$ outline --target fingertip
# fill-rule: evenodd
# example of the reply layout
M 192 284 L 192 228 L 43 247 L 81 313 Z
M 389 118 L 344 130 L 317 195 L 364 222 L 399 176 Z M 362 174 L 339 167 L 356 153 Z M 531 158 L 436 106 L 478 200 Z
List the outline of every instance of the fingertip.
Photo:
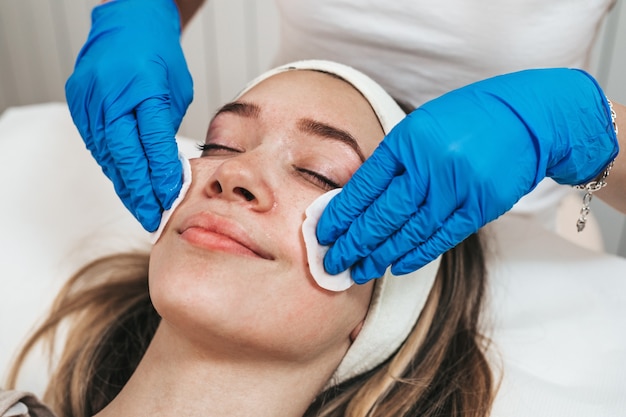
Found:
M 332 247 L 326 254 L 323 261 L 324 264 L 324 268 L 328 274 L 334 275 L 338 274 L 347 268 L 341 268 L 340 263 L 336 260 L 334 255 Z
M 367 257 L 362 259 L 358 262 L 352 266 L 352 271 L 360 277 L 360 279 L 366 282 L 371 279 L 380 277 L 384 275 L 387 268 L 389 264 L 383 262 L 377 261 L 376 256 L 370 255 Z
M 355 265 L 351 270 L 351 276 L 352 278 L 355 283 L 361 285 L 365 284 L 370 281 L 373 277 L 365 272 L 362 267 L 358 266 L 360 265 Z
M 160 225 L 161 217 L 161 212 L 157 215 L 150 215 L 143 213 L 136 213 L 136 217 L 142 226 L 146 231 L 151 233 L 156 231 Z
M 316 236 L 319 243 L 324 246 L 328 246 L 332 244 L 336 240 L 336 236 L 333 237 L 332 228 L 327 225 L 328 221 L 324 220 L 325 216 L 323 213 L 318 222 L 316 228 Z
M 354 241 L 352 235 L 341 235 L 330 247 L 324 258 L 325 269 L 332 274 L 337 274 L 346 270 L 361 261 L 367 253 L 363 253 L 363 248 L 359 243 Z
M 160 204 L 157 200 L 151 188 L 138 188 L 133 190 L 132 198 L 135 208 L 133 212 L 135 217 L 146 231 L 152 232 L 158 229 L 160 223 L 163 210 Z
M 322 212 L 317 224 L 316 233 L 318 240 L 321 245 L 327 246 L 335 243 L 342 232 L 340 222 L 342 221 L 340 211 L 336 211 L 337 201 L 340 201 L 341 193 L 337 193 L 329 202 Z
M 404 263 L 400 262 L 391 267 L 391 273 L 394 275 L 403 275 L 412 272 Z

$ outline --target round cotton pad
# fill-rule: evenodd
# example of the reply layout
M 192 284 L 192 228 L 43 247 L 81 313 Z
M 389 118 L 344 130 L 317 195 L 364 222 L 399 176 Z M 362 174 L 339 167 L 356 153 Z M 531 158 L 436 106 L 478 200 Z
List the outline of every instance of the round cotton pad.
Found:
M 335 291 L 344 291 L 354 284 L 350 274 L 350 269 L 344 271 L 336 275 L 328 274 L 325 270 L 323 263 L 324 257 L 330 246 L 324 246 L 319 244 L 316 236 L 316 230 L 317 224 L 325 208 L 332 198 L 339 193 L 342 189 L 334 189 L 320 196 L 306 209 L 305 213 L 306 217 L 302 225 L 302 231 L 306 248 L 309 267 L 311 274 L 318 285 L 326 290 Z

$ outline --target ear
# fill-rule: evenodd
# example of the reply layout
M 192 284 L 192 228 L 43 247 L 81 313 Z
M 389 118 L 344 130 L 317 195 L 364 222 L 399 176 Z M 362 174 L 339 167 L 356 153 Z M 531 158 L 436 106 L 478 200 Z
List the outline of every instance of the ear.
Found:
M 357 337 L 363 327 L 364 321 L 363 319 L 362 321 L 358 323 L 356 327 L 351 331 L 350 335 L 350 339 L 351 343 L 353 343 Z

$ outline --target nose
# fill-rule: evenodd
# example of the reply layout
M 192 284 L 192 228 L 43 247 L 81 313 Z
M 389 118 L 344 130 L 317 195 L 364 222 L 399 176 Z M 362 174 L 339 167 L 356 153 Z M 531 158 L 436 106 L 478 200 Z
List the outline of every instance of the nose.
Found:
M 266 211 L 271 209 L 274 205 L 274 194 L 266 179 L 267 173 L 263 169 L 260 163 L 244 156 L 238 156 L 226 160 L 221 163 L 210 177 L 206 185 L 206 192 L 210 197 L 217 198 L 222 198 L 234 202 L 240 202 L 245 204 L 257 211 Z

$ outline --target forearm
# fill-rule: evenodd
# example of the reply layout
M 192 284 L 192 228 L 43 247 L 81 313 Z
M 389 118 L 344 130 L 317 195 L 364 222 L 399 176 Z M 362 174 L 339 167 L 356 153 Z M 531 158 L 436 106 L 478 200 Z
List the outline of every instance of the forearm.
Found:
M 197 12 L 202 5 L 204 4 L 205 0 L 175 0 L 178 7 L 181 18 L 181 22 L 183 30 L 189 22 Z
M 178 7 L 181 20 L 181 25 L 183 30 L 189 22 L 194 16 L 206 0 L 174 0 Z M 103 4 L 113 0 L 101 0 L 100 3 Z
M 597 196 L 616 209 L 626 214 L 626 106 L 612 101 L 616 116 L 616 123 L 619 131 L 618 136 L 620 151 L 615 160 L 614 165 L 606 181 L 608 185 L 596 193 Z

